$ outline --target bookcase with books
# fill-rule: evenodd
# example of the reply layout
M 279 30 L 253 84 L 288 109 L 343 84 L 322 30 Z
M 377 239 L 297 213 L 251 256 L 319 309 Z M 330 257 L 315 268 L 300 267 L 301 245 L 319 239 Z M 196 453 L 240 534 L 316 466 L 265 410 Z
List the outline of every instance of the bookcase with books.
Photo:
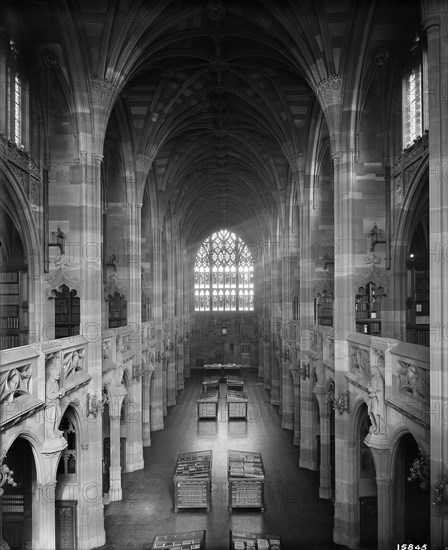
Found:
M 70 290 L 66 285 L 62 285 L 61 289 L 55 293 L 55 339 L 78 335 L 80 331 L 80 298 L 76 294 L 76 290 Z
M 264 488 L 265 474 L 261 454 L 254 452 L 228 450 L 228 474 L 229 496 L 229 512 L 236 508 L 259 508 L 263 513 L 264 509 Z
M 325 326 L 333 326 L 333 307 L 334 299 L 332 294 L 329 291 L 325 290 L 317 296 L 316 301 L 316 320 L 318 325 Z
M 382 299 L 384 295 L 383 288 L 379 287 L 374 283 L 370 282 L 364 287 L 359 288 L 355 298 L 355 311 L 356 331 L 360 333 L 373 335 L 376 336 L 381 336 L 381 313 Z
M 173 476 L 174 488 L 174 511 L 177 512 L 179 508 L 206 508 L 209 512 L 211 508 L 211 482 L 212 454 L 212 450 L 207 450 L 179 454 Z
M 204 393 L 202 393 L 198 396 L 197 400 L 198 418 L 201 419 L 208 419 L 206 418 L 216 419 L 218 415 L 218 410 L 219 390 L 211 390 Z
M 429 271 L 412 268 L 408 270 L 408 283 L 406 309 L 406 342 L 424 346 L 429 346 L 429 333 L 430 313 L 429 306 L 430 304 Z
M 281 536 L 276 535 L 260 533 L 236 531 L 234 530 L 229 532 L 229 550 L 282 550 Z
M 0 349 L 8 349 L 28 344 L 28 310 L 27 287 L 27 272 L 18 270 L 12 271 L 0 272 Z
M 163 534 L 155 536 L 150 550 L 165 550 L 169 549 L 178 550 L 206 550 L 206 530 L 198 530 L 193 531 L 182 532 L 171 534 Z
M 124 295 L 120 295 L 117 291 L 111 296 L 109 298 L 109 328 L 115 328 L 127 325 L 127 301 Z

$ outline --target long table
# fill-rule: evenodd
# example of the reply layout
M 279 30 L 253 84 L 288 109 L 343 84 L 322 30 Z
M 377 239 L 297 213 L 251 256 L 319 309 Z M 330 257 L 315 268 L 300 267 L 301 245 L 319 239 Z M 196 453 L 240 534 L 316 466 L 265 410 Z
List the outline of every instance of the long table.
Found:
M 239 376 L 241 372 L 241 364 L 237 364 L 229 363 L 225 364 L 217 363 L 210 364 L 204 364 L 204 376 L 210 376 L 212 372 L 219 376 L 221 381 L 225 381 L 225 376 L 229 374 L 237 375 Z

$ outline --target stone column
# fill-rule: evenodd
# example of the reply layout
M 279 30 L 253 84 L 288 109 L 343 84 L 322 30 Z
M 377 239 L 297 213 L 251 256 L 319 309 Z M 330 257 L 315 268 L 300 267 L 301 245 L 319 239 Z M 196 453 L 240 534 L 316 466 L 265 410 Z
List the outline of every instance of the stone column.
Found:
M 32 507 L 32 548 L 36 550 L 56 550 L 55 529 L 55 497 L 56 481 L 43 483 L 36 483 L 34 489 L 34 497 Z
M 355 175 L 353 151 L 340 151 L 334 158 L 335 247 L 335 276 L 334 281 L 335 289 L 334 312 L 335 346 L 335 392 L 336 396 L 347 389 L 347 382 L 345 375 L 349 367 L 349 344 L 347 340 L 348 335 L 355 330 L 354 290 L 355 258 L 356 203 L 362 198 L 354 192 Z M 338 421 L 335 426 L 335 458 L 336 480 L 334 542 L 351 547 L 355 544 L 351 527 L 353 503 L 351 499 L 352 492 L 353 474 L 348 443 L 349 425 L 349 415 L 338 416 Z
M 298 364 L 294 364 L 290 366 L 290 370 L 293 378 L 293 390 L 294 408 L 293 431 L 293 444 L 299 447 L 300 443 L 300 391 L 301 377 L 299 369 Z
M 313 262 L 311 236 L 310 205 L 309 201 L 300 201 L 299 210 L 300 236 L 300 353 L 300 361 L 302 365 L 310 362 L 308 355 L 310 348 L 310 338 L 314 324 L 314 305 L 312 291 L 315 273 Z M 300 401 L 301 405 L 300 414 L 300 454 L 299 463 L 301 467 L 316 470 L 318 466 L 316 452 L 316 430 L 314 414 L 315 398 L 312 389 L 312 379 L 301 379 L 300 390 Z
M 331 432 L 330 419 L 331 419 L 329 411 L 328 412 L 320 413 L 320 475 L 319 498 L 328 499 L 332 497 L 331 476 L 332 476 L 331 467 L 331 440 L 330 436 Z
M 271 404 L 276 405 L 280 405 L 281 391 L 280 387 L 282 367 L 281 348 L 281 258 L 279 252 L 279 234 L 275 233 L 271 235 L 270 249 L 271 271 L 270 311 L 271 315 Z
M 319 498 L 328 499 L 332 498 L 332 487 L 331 448 L 331 406 L 327 400 L 327 391 L 325 386 L 321 385 L 316 385 L 314 389 L 314 393 L 319 404 L 320 432 L 320 463 L 319 467 L 320 473 Z
M 155 369 L 152 382 L 151 403 L 151 431 L 163 429 L 164 425 L 163 414 L 163 377 L 162 360 L 160 356 L 162 352 L 162 324 L 163 320 L 162 287 L 162 230 L 158 227 L 154 227 L 152 231 L 152 258 L 153 272 L 153 314 L 155 323 L 156 353 Z
M 169 328 L 169 340 L 167 344 L 168 349 L 166 354 L 167 390 L 166 407 L 173 406 L 176 404 L 177 379 L 176 368 L 176 356 L 175 349 L 176 345 L 175 338 L 175 312 L 176 290 L 175 257 L 173 238 L 173 229 L 171 226 L 167 233 L 167 252 L 166 250 L 168 275 L 167 286 L 167 302 L 166 313 L 167 317 L 166 321 Z
M 448 404 L 448 372 L 445 366 L 448 361 L 448 340 L 446 336 L 448 324 L 448 311 L 446 307 L 448 299 L 448 264 L 447 257 L 448 235 L 448 196 L 447 192 L 448 162 L 448 105 L 447 101 L 448 79 L 448 21 L 445 2 L 441 0 L 426 1 L 422 2 L 423 24 L 427 34 L 428 47 L 429 137 L 429 167 L 430 247 L 430 365 L 430 391 L 431 411 L 442 411 L 430 416 L 430 426 L 431 490 L 439 482 L 445 479 L 448 466 L 448 428 L 446 411 Z M 431 548 L 437 548 L 445 546 L 448 540 L 448 515 L 442 506 L 431 506 Z
M 282 232 L 281 255 L 282 283 L 282 294 L 281 315 L 282 319 L 281 334 L 282 343 L 281 378 L 281 405 L 280 409 L 281 417 L 281 427 L 285 429 L 293 429 L 294 408 L 293 387 L 293 379 L 291 375 L 290 368 L 292 358 L 295 348 L 295 327 L 292 317 L 291 284 L 291 275 L 292 263 L 294 260 L 294 254 L 291 255 L 291 249 L 290 234 L 288 228 L 284 228 Z
M 151 378 L 153 374 L 153 370 L 151 372 L 144 375 L 142 383 L 142 431 L 143 447 L 150 446 L 151 444 L 151 434 L 150 411 L 150 392 Z M 147 369 L 149 366 L 148 357 L 146 361 Z
M 365 441 L 366 445 L 370 447 L 374 460 L 375 464 L 377 488 L 378 530 L 378 550 L 388 550 L 393 547 L 394 542 L 393 537 L 393 526 L 395 522 L 395 505 L 392 488 L 392 479 L 390 469 L 390 450 L 387 444 L 385 437 L 369 434 Z
M 131 348 L 134 353 L 134 365 L 138 368 L 142 367 L 141 338 L 141 211 L 142 203 L 128 202 L 126 206 L 128 227 L 127 232 L 128 247 L 129 253 L 125 259 L 127 263 L 129 295 L 127 308 L 128 314 L 128 326 L 133 327 L 133 333 L 130 339 Z M 133 471 L 144 468 L 142 434 L 142 397 L 141 378 L 132 379 L 130 390 L 130 401 L 133 406 L 133 414 L 127 418 L 127 471 Z
M 120 414 L 113 413 L 115 414 L 110 415 L 110 487 L 109 491 L 110 501 L 118 501 L 122 499 L 121 471 L 120 452 Z

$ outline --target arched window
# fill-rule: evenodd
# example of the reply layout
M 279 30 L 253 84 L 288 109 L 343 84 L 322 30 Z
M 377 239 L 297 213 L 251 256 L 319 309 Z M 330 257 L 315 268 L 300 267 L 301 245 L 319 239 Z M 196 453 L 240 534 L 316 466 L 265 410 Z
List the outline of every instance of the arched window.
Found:
M 423 132 L 428 126 L 428 104 L 426 44 L 424 42 L 423 37 L 417 35 L 411 45 L 408 64 L 403 77 L 402 98 L 403 148 L 410 147 L 416 139 L 422 136 Z
M 253 278 L 253 262 L 251 254 L 244 241 L 235 234 L 227 230 L 221 230 L 214 233 L 205 240 L 197 252 L 194 271 L 195 295 L 195 311 L 246 311 L 253 310 L 254 289 Z
M 80 298 L 76 296 L 76 290 L 70 290 L 66 285 L 62 285 L 59 292 L 55 292 L 55 339 L 78 335 L 80 330 Z

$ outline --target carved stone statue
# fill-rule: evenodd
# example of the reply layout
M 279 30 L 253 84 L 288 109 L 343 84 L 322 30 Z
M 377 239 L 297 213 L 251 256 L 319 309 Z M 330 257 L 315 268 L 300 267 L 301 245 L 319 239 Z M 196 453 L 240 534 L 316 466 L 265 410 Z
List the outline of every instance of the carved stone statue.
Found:
M 47 367 L 48 371 L 48 377 L 46 383 L 46 437 L 53 438 L 59 438 L 62 436 L 63 432 L 59 430 L 59 426 L 62 414 L 60 404 L 60 399 L 64 396 L 65 391 L 60 389 L 59 383 L 60 373 L 58 368 L 54 364 L 52 360 L 50 360 Z
M 384 380 L 379 368 L 378 365 L 371 365 L 371 376 L 369 385 L 367 389 L 369 395 L 368 412 L 371 423 L 370 432 L 374 434 L 379 435 L 384 433 Z
M 124 348 L 122 336 L 118 334 L 116 346 L 116 363 L 114 380 L 115 382 L 115 386 L 117 387 L 121 386 L 124 372 L 123 362 L 124 364 L 123 354 Z

